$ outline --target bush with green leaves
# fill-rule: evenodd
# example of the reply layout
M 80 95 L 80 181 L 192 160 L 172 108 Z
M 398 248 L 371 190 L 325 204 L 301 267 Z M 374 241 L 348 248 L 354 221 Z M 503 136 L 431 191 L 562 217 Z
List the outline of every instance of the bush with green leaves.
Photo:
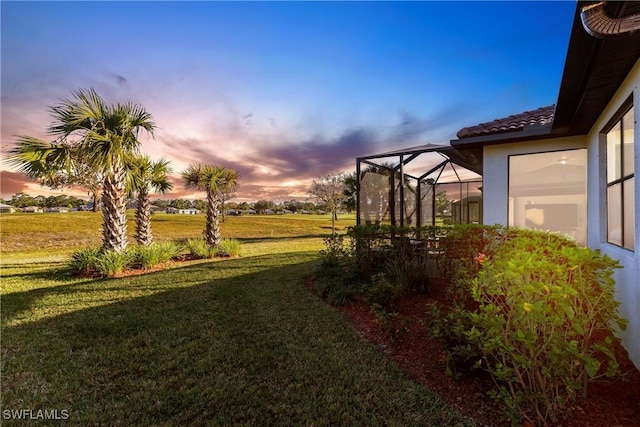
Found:
M 370 286 L 367 287 L 366 294 L 368 301 L 373 304 L 376 304 L 388 311 L 395 311 L 396 303 L 405 292 L 407 288 L 401 283 L 388 280 L 387 276 L 383 273 L 378 273 L 372 277 Z
M 349 260 L 351 256 L 351 248 L 346 243 L 343 235 L 337 234 L 322 240 L 326 248 L 320 251 L 321 259 L 321 263 L 328 266 L 337 265 L 345 265 Z
M 397 343 L 405 339 L 409 331 L 410 319 L 397 312 L 390 311 L 378 304 L 372 304 L 372 310 L 376 319 L 386 337 L 393 343 Z
M 425 265 L 416 252 L 411 249 L 406 249 L 402 250 L 394 250 L 383 264 L 383 271 L 388 279 L 403 288 L 406 292 L 425 293 L 430 290 L 429 282 L 430 278 Z
M 361 225 L 361 226 L 348 227 L 347 234 L 350 244 L 350 250 L 354 259 L 354 266 L 359 277 L 363 281 L 367 281 L 374 275 L 382 270 L 382 267 L 392 248 L 391 241 L 392 236 L 397 235 L 399 231 L 394 227 L 386 225 Z
M 477 277 L 472 282 L 472 294 L 479 307 L 471 315 L 471 327 L 466 333 L 468 339 L 480 349 L 483 358 L 478 363 L 491 374 L 496 386 L 490 395 L 503 404 L 512 421 L 519 422 L 522 416 L 531 421 L 542 424 L 557 420 L 563 409 L 581 393 L 586 394 L 588 381 L 604 375 L 611 376 L 619 373 L 613 347 L 618 343 L 611 326 L 624 330 L 625 322 L 617 313 L 618 304 L 614 298 L 613 270 L 619 266 L 617 262 L 591 249 L 579 247 L 574 241 L 559 235 L 528 230 L 510 230 L 492 257 L 478 258 L 482 265 Z
M 216 254 L 216 250 L 208 247 L 206 241 L 202 238 L 191 238 L 186 240 L 185 245 L 186 249 L 189 251 L 190 255 L 196 258 L 202 259 L 213 258 Z
M 184 245 L 189 252 L 191 256 L 200 259 L 207 259 L 217 257 L 228 257 L 239 256 L 241 251 L 241 244 L 239 240 L 235 239 L 222 239 L 217 247 L 213 248 L 209 247 L 203 238 L 190 238 L 192 239 L 187 239 Z
M 97 272 L 100 276 L 107 277 L 114 277 L 131 266 L 134 260 L 134 257 L 131 251 L 118 252 L 113 250 L 103 250 L 97 259 L 96 266 Z
M 68 265 L 72 275 L 93 275 L 98 271 L 97 263 L 100 253 L 100 248 L 87 248 L 75 252 L 72 254 L 71 259 Z
M 182 251 L 182 246 L 172 242 L 156 242 L 146 246 L 138 246 L 131 249 L 131 254 L 133 258 L 133 264 L 142 268 L 143 269 L 150 269 L 164 262 L 170 261 L 178 256 Z
M 241 252 L 241 244 L 239 240 L 235 239 L 224 238 L 220 242 L 218 246 L 215 251 L 215 256 L 226 257 L 230 257 L 239 256 Z
M 352 301 L 356 295 L 361 293 L 361 282 L 354 266 L 351 247 L 345 244 L 344 240 L 344 236 L 336 235 L 324 239 L 325 249 L 320 251 L 320 262 L 316 270 L 315 287 L 317 293 L 330 304 L 335 305 L 344 305 Z
M 477 366 L 482 357 L 482 353 L 477 342 L 468 338 L 467 334 L 473 326 L 472 321 L 473 311 L 467 309 L 461 301 L 454 301 L 448 309 L 444 309 L 441 304 L 431 303 L 428 307 L 428 316 L 424 323 L 433 337 L 442 343 L 445 350 L 446 374 L 451 377 L 458 379 L 472 372 Z

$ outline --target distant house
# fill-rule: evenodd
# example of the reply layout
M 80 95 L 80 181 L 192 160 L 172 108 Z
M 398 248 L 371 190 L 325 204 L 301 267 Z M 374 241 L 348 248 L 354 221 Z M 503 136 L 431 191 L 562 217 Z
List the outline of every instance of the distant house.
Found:
M 252 209 L 247 209 L 246 212 L 248 214 L 255 214 L 257 213 L 256 210 Z
M 630 322 L 626 330 L 620 332 L 622 342 L 636 366 L 640 368 L 640 180 L 634 171 L 640 168 L 640 47 L 640 2 L 606 2 L 580 1 L 577 5 L 561 84 L 556 104 L 461 129 L 451 144 L 455 149 L 472 152 L 483 166 L 483 223 L 557 231 L 571 236 L 582 245 L 596 249 L 620 262 L 623 267 L 615 271 L 616 297 L 620 302 L 619 313 Z M 617 24 L 600 27 L 594 24 L 598 21 L 608 20 Z M 636 22 L 630 30 L 620 22 Z
M 310 214 L 310 211 L 302 209 L 300 212 L 302 213 L 300 214 Z
M 46 209 L 46 212 L 59 212 L 57 213 L 65 212 L 69 212 L 69 208 L 68 207 L 64 207 L 60 206 L 62 207 L 51 207 Z
M 36 206 L 29 206 L 21 209 L 22 212 L 29 213 L 42 213 L 43 211 L 44 210 L 40 207 Z
M 284 209 L 281 211 L 285 214 L 290 214 L 294 212 L 288 209 Z
M 200 213 L 200 210 L 194 208 L 180 209 L 172 207 L 168 207 L 166 210 L 166 213 L 171 214 L 178 214 L 195 215 Z
M 272 215 L 276 213 L 275 211 L 271 209 L 266 209 L 264 213 L 268 215 Z
M 235 209 L 229 209 L 224 212 L 228 215 L 236 215 L 234 216 L 240 215 L 240 211 L 239 211 Z
M 0 203 L 0 213 L 14 213 L 16 210 L 16 208 L 10 205 L 4 204 L 5 203 Z

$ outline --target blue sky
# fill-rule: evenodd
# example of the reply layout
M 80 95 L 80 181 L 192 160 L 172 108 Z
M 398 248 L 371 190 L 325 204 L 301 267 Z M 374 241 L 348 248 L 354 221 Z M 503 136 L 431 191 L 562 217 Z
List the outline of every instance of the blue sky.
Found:
M 81 87 L 93 87 L 109 102 L 133 101 L 145 106 L 159 126 L 154 139 L 143 138 L 143 152 L 171 160 L 176 174 L 194 161 L 234 166 L 242 175 L 237 200 L 306 200 L 311 180 L 324 174 L 355 169 L 355 157 L 428 143 L 447 144 L 460 128 L 554 103 L 557 97 L 575 9 L 575 1 L 424 2 L 1 2 L 1 134 L 3 151 L 10 147 L 18 134 L 46 138 L 45 130 L 50 123 L 48 108 Z M 2 163 L 2 198 L 23 190 L 31 195 L 50 194 L 36 183 L 30 183 Z M 183 189 L 178 180 L 169 198 L 203 196 Z

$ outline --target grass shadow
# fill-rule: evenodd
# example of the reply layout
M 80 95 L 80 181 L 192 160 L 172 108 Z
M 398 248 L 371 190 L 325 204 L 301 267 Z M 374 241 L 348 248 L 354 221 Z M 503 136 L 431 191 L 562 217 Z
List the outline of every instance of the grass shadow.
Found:
M 308 252 L 275 254 L 213 262 L 203 262 L 141 276 L 54 287 L 37 294 L 37 298 L 83 299 L 90 292 L 113 301 L 7 327 L 3 331 L 3 361 L 2 408 L 67 408 L 70 424 L 112 424 L 131 425 L 184 424 L 247 425 L 340 424 L 453 425 L 464 420 L 454 411 L 442 404 L 432 393 L 409 380 L 356 333 L 340 315 L 305 289 L 302 278 L 314 272 L 318 254 Z M 3 309 L 16 303 L 3 298 Z

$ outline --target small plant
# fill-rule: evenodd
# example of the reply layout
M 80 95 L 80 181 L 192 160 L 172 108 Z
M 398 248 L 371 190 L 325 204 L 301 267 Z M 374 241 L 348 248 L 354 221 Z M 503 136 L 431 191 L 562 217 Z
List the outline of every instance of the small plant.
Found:
M 316 290 L 321 298 L 325 299 L 330 305 L 342 306 L 352 302 L 358 290 L 353 286 L 345 282 L 345 281 L 340 275 L 325 275 L 316 277 Z
M 216 248 L 215 253 L 216 256 L 225 257 L 230 257 L 239 256 L 241 251 L 241 244 L 239 240 L 235 239 L 225 239 L 227 238 L 221 240 L 219 246 Z
M 439 304 L 431 303 L 428 309 L 428 317 L 424 322 L 433 337 L 442 343 L 445 351 L 446 359 L 446 374 L 457 379 L 469 374 L 474 368 L 478 367 L 478 363 L 482 358 L 482 352 L 476 343 L 469 339 L 467 332 L 472 328 L 472 311 L 468 310 L 459 302 L 454 302 L 452 306 L 446 310 Z
M 183 250 L 183 245 L 173 242 L 159 242 L 155 244 L 161 253 L 161 257 L 162 262 L 168 261 L 179 257 Z
M 350 250 L 345 244 L 343 235 L 334 235 L 323 240 L 326 248 L 320 251 L 321 259 L 322 263 L 328 266 L 331 265 L 342 265 L 346 262 L 350 255 Z
M 139 246 L 132 250 L 131 252 L 133 259 L 133 264 L 138 265 L 144 269 L 149 269 L 154 267 L 161 263 L 169 261 L 179 255 L 182 250 L 181 246 L 171 242 L 164 242 L 160 243 L 154 243 L 148 246 Z
M 381 326 L 383 332 L 387 338 L 391 340 L 391 342 L 396 343 L 405 339 L 408 333 L 408 327 L 410 320 L 396 312 L 390 312 L 382 306 L 374 303 L 372 306 L 372 310 L 376 318 L 377 323 Z
M 114 277 L 123 271 L 132 264 L 134 257 L 131 251 L 118 252 L 110 250 L 101 252 L 97 260 L 97 273 L 102 276 L 110 277 Z
M 100 249 L 96 248 L 88 248 L 77 251 L 71 255 L 71 259 L 68 265 L 73 275 L 93 275 L 98 269 L 97 265 Z
M 393 311 L 396 303 L 401 296 L 402 296 L 406 289 L 402 283 L 397 283 L 389 281 L 384 273 L 378 273 L 371 278 L 371 284 L 366 291 L 366 294 L 370 303 L 378 305 L 386 310 Z
M 429 289 L 429 280 L 425 266 L 419 259 L 413 251 L 407 250 L 395 252 L 384 264 L 384 271 L 386 275 L 392 282 L 396 283 L 405 290 L 420 293 L 426 293 Z
M 212 258 L 214 257 L 216 253 L 215 249 L 210 249 L 207 245 L 205 240 L 201 238 L 195 238 L 193 239 L 188 239 L 185 244 L 186 248 L 189 252 L 191 256 L 201 259 Z

